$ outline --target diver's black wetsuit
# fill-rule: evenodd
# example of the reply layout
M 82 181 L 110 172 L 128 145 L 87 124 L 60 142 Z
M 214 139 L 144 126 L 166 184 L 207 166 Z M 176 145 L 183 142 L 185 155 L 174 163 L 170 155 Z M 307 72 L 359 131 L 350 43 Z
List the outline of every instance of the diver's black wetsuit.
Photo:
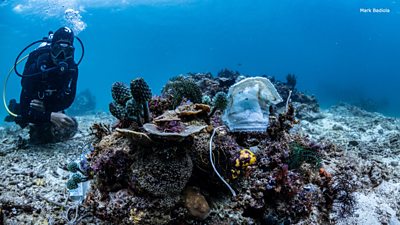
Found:
M 50 118 L 51 112 L 57 112 L 65 110 L 73 103 L 76 93 L 76 89 L 78 74 L 78 69 L 76 64 L 72 58 L 67 61 L 68 69 L 63 73 L 52 60 L 50 54 L 50 46 L 44 46 L 30 53 L 22 75 L 28 75 L 37 73 L 47 69 L 57 67 L 57 69 L 42 73 L 42 74 L 30 77 L 23 77 L 21 82 L 22 86 L 22 89 L 20 97 L 20 117 L 17 122 L 22 127 L 26 127 L 28 123 L 41 124 L 50 122 Z M 43 102 L 46 112 L 41 112 L 31 108 L 30 103 L 34 98 Z

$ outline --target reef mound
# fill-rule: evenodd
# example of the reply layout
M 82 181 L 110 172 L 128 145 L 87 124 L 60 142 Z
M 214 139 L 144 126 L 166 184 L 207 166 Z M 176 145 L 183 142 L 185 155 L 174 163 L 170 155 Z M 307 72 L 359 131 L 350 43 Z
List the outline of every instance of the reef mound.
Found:
M 208 74 L 190 74 L 181 78 L 172 80 L 171 90 L 161 96 L 149 98 L 149 88 L 142 79 L 134 79 L 133 89 L 145 91 L 133 101 L 128 91 L 117 91 L 113 96 L 116 103 L 119 98 L 118 93 L 123 93 L 127 101 L 132 100 L 132 108 L 118 101 L 123 113 L 114 113 L 118 120 L 107 114 L 100 114 L 77 117 L 80 131 L 69 141 L 38 146 L 29 144 L 27 131 L 18 129 L 14 126 L 2 127 L 0 131 L 1 145 L 0 219 L 6 224 L 44 223 L 51 224 L 79 223 L 86 224 L 261 224 L 349 224 L 399 224 L 400 176 L 399 172 L 400 120 L 383 116 L 377 113 L 369 113 L 351 105 L 341 104 L 321 111 L 315 99 L 293 89 L 293 82 L 283 83 L 270 79 L 284 100 L 292 94 L 290 102 L 270 107 L 268 128 L 263 132 L 230 132 L 221 121 L 222 111 L 229 106 L 213 100 L 217 93 L 226 91 L 243 75 L 225 70 L 217 78 Z M 85 152 L 86 168 L 82 173 L 90 182 L 90 188 L 83 203 L 78 205 L 68 195 L 66 184 L 71 173 L 67 171 L 68 162 L 74 161 Z M 190 96 L 199 101 L 198 90 L 191 94 L 191 88 L 179 93 L 181 83 L 187 83 L 193 88 L 200 87 L 203 94 L 209 95 L 208 101 L 202 103 L 209 107 L 190 101 Z M 231 187 L 233 192 L 218 178 L 215 169 Z M 173 98 L 170 93 L 178 93 L 179 101 Z M 88 154 L 87 144 L 93 145 Z M 210 160 L 210 147 L 214 169 Z

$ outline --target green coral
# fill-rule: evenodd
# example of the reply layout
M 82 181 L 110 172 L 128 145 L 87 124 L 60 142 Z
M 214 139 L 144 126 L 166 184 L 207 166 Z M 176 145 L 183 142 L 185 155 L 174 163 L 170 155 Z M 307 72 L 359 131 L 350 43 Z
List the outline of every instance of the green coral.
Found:
M 81 175 L 77 173 L 76 173 L 74 174 L 73 174 L 71 179 L 75 181 L 74 182 L 78 183 L 76 184 L 83 182 L 83 179 Z
M 69 190 L 78 188 L 78 184 L 75 180 L 71 179 L 69 180 L 68 180 L 66 185 Z
M 183 77 L 184 76 L 179 76 L 177 77 L 171 78 L 169 82 L 165 85 L 161 93 L 165 96 L 172 96 L 172 100 L 173 106 L 174 108 L 180 105 L 183 100 L 185 99 L 189 100 L 194 103 L 200 103 L 202 100 L 202 93 L 199 86 L 191 79 Z
M 202 103 L 204 104 L 211 105 L 212 101 L 210 97 L 211 96 L 205 95 L 202 97 Z
M 300 168 L 302 164 L 306 162 L 310 164 L 315 167 L 319 167 L 321 163 L 321 156 L 319 152 L 315 149 L 309 148 L 299 143 L 295 142 L 290 145 L 291 152 L 289 162 L 289 168 L 292 169 L 296 169 Z
M 68 189 L 75 189 L 77 188 L 79 183 L 84 182 L 85 182 L 90 178 L 86 177 L 85 177 L 78 173 L 74 173 L 71 178 L 67 181 L 67 185 L 66 183 Z
M 209 116 L 209 117 L 213 116 L 213 114 L 217 111 L 215 110 L 219 110 L 221 111 L 225 110 L 228 104 L 228 102 L 226 94 L 223 92 L 217 92 L 213 99 L 213 108 Z
M 75 162 L 72 162 L 67 165 L 67 170 L 73 173 L 75 173 L 79 171 L 80 171 L 79 165 Z

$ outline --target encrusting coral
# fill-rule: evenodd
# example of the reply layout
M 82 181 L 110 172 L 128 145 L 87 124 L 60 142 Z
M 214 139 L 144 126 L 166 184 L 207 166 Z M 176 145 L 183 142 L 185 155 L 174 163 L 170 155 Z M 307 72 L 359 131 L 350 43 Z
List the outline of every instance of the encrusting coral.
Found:
M 341 178 L 335 180 L 336 174 L 327 172 L 324 168 L 324 158 L 327 152 L 334 151 L 335 145 L 314 142 L 303 136 L 292 132 L 292 128 L 298 124 L 295 108 L 288 98 L 287 105 L 270 105 L 264 100 L 254 106 L 269 109 L 267 127 L 262 131 L 252 133 L 250 129 L 243 132 L 232 132 L 224 126 L 221 118 L 229 104 L 225 94 L 228 90 L 227 82 L 233 82 L 243 76 L 225 71 L 220 77 L 214 78 L 209 74 L 191 74 L 187 77 L 178 77 L 170 80 L 163 90 L 163 96 L 151 98 L 151 92 L 143 79 L 132 80 L 129 93 L 126 86 L 121 83 L 114 84 L 112 90 L 114 102 L 109 107 L 122 124 L 114 130 L 103 129 L 98 125 L 94 133 L 98 139 L 93 144 L 93 149 L 86 160 L 91 176 L 86 176 L 82 168 L 74 164 L 69 165 L 69 170 L 76 173 L 82 171 L 81 175 L 75 175 L 67 185 L 74 188 L 78 183 L 87 179 L 92 179 L 90 191 L 87 195 L 85 205 L 91 209 L 95 216 L 114 223 L 131 224 L 219 224 L 229 221 L 239 224 L 270 224 L 295 223 L 307 219 L 314 209 L 318 212 L 313 214 L 321 223 L 327 222 L 328 215 L 335 202 L 341 203 L 345 212 L 351 212 L 352 202 L 351 193 L 355 187 L 343 182 Z M 269 95 L 278 103 L 282 100 L 268 82 L 261 78 L 252 78 L 247 81 L 268 86 Z M 199 87 L 206 83 L 210 84 L 200 91 Z M 234 197 L 228 192 L 225 184 L 229 186 Z M 346 195 L 339 190 L 347 189 Z M 202 98 L 202 93 L 209 96 Z M 215 113 L 218 109 L 222 113 Z

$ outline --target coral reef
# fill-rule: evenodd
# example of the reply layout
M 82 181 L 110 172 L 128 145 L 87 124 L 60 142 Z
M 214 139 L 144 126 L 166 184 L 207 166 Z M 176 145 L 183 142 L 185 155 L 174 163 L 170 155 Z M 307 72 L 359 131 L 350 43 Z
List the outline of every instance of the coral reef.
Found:
M 293 124 L 291 129 L 281 131 L 284 137 L 273 139 L 266 133 L 231 133 L 224 127 L 217 129 L 212 144 L 212 153 L 217 169 L 237 193 L 234 198 L 213 172 L 209 158 L 210 137 L 213 129 L 223 125 L 218 112 L 210 119 L 210 124 L 206 124 L 202 116 L 180 118 L 175 109 L 168 117 L 166 109 L 160 114 L 166 119 L 177 117 L 184 126 L 196 125 L 207 126 L 201 131 L 188 136 L 179 141 L 157 139 L 139 127 L 124 129 L 111 127 L 115 119 L 106 112 L 78 117 L 80 130 L 72 140 L 43 146 L 21 145 L 29 133 L 14 126 L 0 128 L 0 170 L 2 174 L 0 185 L 0 215 L 6 224 L 193 224 L 398 224 L 400 215 L 400 175 L 399 171 L 400 120 L 375 113 L 370 113 L 353 106 L 342 104 L 320 112 L 322 117 L 312 120 L 301 120 L 300 126 Z M 96 173 L 91 181 L 91 188 L 83 204 L 76 208 L 76 202 L 67 199 L 66 184 L 71 172 L 62 166 L 67 162 L 75 161 L 77 156 L 82 154 L 92 141 L 94 147 L 86 161 L 77 162 L 82 171 L 112 149 L 125 152 L 132 161 L 128 167 L 126 181 L 120 182 L 119 187 L 99 189 Z M 141 158 L 141 154 L 162 160 L 167 164 L 170 157 L 189 155 L 193 165 L 190 177 L 181 193 L 163 197 L 152 196 L 137 186 L 129 184 L 132 165 Z M 308 150 L 317 150 L 321 165 L 316 167 L 314 161 L 302 160 L 300 167 L 290 168 L 294 142 Z M 256 157 L 256 163 L 249 166 L 234 180 L 230 171 L 240 150 L 249 149 Z M 286 108 L 278 105 L 274 112 L 277 116 L 286 112 Z M 353 214 L 341 216 L 341 209 L 352 208 Z M 191 113 L 195 111 L 193 103 L 182 110 L 189 108 Z M 163 121 L 157 122 L 153 119 L 154 124 L 162 126 Z M 297 111 L 296 102 L 291 102 Z M 159 179 L 170 180 L 167 176 Z M 113 187 L 108 182 L 105 187 Z M 283 195 L 289 192 L 292 196 Z
M 164 87 L 162 97 L 151 97 L 150 89 L 143 79 L 136 79 L 131 82 L 130 91 L 122 83 L 116 83 L 112 89 L 114 102 L 110 106 L 112 113 L 124 123 L 135 123 L 139 126 L 123 126 L 128 129 L 109 130 L 99 125 L 94 126 L 94 133 L 98 139 L 93 142 L 93 151 L 88 155 L 86 171 L 88 167 L 91 175 L 87 177 L 81 167 L 73 164 L 69 166 L 70 171 L 83 174 L 73 176 L 67 185 L 74 188 L 80 182 L 93 178 L 92 187 L 86 199 L 86 204 L 97 217 L 117 223 L 132 224 L 215 224 L 230 221 L 237 223 L 264 224 L 296 223 L 309 218 L 313 211 L 318 210 L 316 217 L 322 222 L 327 222 L 330 212 L 335 204 L 341 204 L 344 213 L 351 212 L 353 205 L 351 194 L 355 189 L 341 178 L 335 179 L 337 175 L 326 171 L 324 161 L 326 154 L 336 149 L 335 145 L 316 142 L 292 130 L 299 122 L 296 118 L 296 111 L 288 96 L 286 105 L 277 104 L 283 101 L 273 84 L 266 78 L 260 77 L 244 78 L 238 73 L 225 70 L 215 79 L 209 74 L 192 74 L 187 77 L 180 76 L 172 79 Z M 261 131 L 258 123 L 247 123 L 247 129 L 238 129 L 245 132 L 233 132 L 242 121 L 236 121 L 230 116 L 247 110 L 251 112 L 260 112 L 259 117 L 240 115 L 241 119 L 258 119 L 257 122 L 265 120 Z M 203 97 L 199 87 L 205 82 L 224 84 L 213 86 L 215 90 L 206 90 Z M 227 96 L 227 82 L 241 80 L 237 83 L 232 85 Z M 230 129 L 224 126 L 222 120 L 224 118 Z M 233 197 L 228 194 L 227 186 Z M 215 213 L 217 207 L 221 208 Z

